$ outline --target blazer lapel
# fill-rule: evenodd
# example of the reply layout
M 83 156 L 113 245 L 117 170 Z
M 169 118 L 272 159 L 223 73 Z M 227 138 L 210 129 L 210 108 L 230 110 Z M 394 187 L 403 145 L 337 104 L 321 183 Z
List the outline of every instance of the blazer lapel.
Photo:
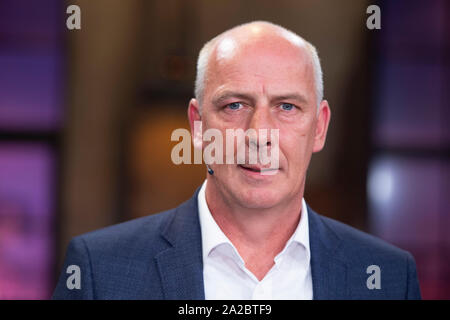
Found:
M 200 226 L 198 217 L 197 198 L 199 188 L 192 198 L 177 208 L 171 222 L 169 222 L 162 235 L 171 245 L 171 247 L 161 252 L 155 257 L 157 262 L 158 267 L 162 282 L 163 290 L 165 299 L 176 300 L 204 300 L 204 295 L 203 274 L 202 247 Z
M 345 263 L 341 261 L 338 257 L 339 246 L 341 241 L 334 232 L 325 225 L 321 217 L 308 206 L 309 229 L 311 258 L 311 266 L 313 286 L 313 299 L 323 300 L 326 299 L 344 299 L 348 296 L 347 287 L 347 267 Z

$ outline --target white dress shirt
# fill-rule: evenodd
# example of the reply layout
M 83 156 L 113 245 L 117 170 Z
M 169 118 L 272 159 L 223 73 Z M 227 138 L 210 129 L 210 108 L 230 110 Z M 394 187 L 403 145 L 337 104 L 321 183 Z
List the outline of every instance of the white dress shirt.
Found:
M 206 180 L 202 186 L 198 195 L 198 203 L 202 242 L 204 287 L 206 300 L 221 299 L 244 299 L 248 300 L 255 299 L 298 299 L 311 300 L 313 296 L 310 260 L 309 233 L 307 208 L 304 199 L 302 199 L 302 211 L 299 223 L 294 233 L 287 242 L 284 248 L 274 259 L 275 264 L 260 282 L 245 266 L 245 263 L 234 246 L 216 223 L 207 205 L 205 193 L 206 185 Z

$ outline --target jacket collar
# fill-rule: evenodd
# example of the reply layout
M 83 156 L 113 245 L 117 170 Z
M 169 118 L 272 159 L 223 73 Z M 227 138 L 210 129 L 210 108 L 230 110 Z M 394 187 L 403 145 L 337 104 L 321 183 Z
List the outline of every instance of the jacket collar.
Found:
M 347 266 L 339 257 L 339 249 L 342 241 L 338 236 L 325 222 L 323 218 L 315 212 L 308 206 L 310 246 L 311 252 L 311 266 L 313 286 L 313 299 L 317 300 L 330 299 L 343 299 L 348 296 L 347 279 Z
M 174 300 L 204 300 L 203 270 L 201 234 L 198 216 L 197 198 L 199 189 L 198 188 L 192 198 L 181 205 L 177 208 L 162 233 L 162 237 L 166 239 L 171 245 L 169 248 L 159 253 L 156 257 L 158 267 L 162 282 L 165 299 Z

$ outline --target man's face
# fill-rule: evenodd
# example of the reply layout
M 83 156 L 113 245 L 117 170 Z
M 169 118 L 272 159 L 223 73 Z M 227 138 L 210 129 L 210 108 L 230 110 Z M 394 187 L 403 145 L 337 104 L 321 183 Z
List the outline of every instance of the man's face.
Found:
M 326 101 L 322 102 L 318 114 L 317 107 L 312 64 L 306 50 L 295 46 L 286 40 L 275 37 L 269 37 L 260 41 L 247 43 L 226 39 L 225 49 L 229 52 L 220 52 L 220 44 L 210 60 L 201 109 L 202 131 L 213 128 L 220 130 L 224 139 L 224 155 L 226 147 L 225 143 L 226 129 L 256 129 L 269 129 L 269 138 L 271 129 L 279 129 L 279 168 L 272 174 L 265 174 L 258 172 L 258 168 L 271 166 L 251 165 L 243 164 L 213 164 L 214 178 L 208 180 L 226 200 L 247 208 L 270 208 L 281 204 L 303 194 L 304 184 L 307 169 L 312 153 L 320 150 L 323 146 L 329 119 L 329 109 Z M 269 152 L 274 143 L 259 147 L 268 147 Z M 197 107 L 195 99 L 190 107 Z M 247 151 L 249 140 L 246 139 Z

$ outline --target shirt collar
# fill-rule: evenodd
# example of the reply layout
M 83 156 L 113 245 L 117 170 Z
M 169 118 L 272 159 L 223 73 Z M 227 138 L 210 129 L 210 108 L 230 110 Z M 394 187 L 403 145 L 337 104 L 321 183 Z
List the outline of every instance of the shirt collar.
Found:
M 213 249 L 222 244 L 227 244 L 231 246 L 241 261 L 243 262 L 236 249 L 228 238 L 219 227 L 213 217 L 206 202 L 206 195 L 205 193 L 207 180 L 205 180 L 198 194 L 198 201 L 199 217 L 201 229 L 203 262 L 205 260 Z M 288 241 L 283 249 L 277 256 L 275 260 L 279 257 L 290 247 L 292 243 L 298 243 L 306 250 L 308 259 L 310 257 L 309 234 L 307 205 L 303 197 L 302 199 L 302 212 L 300 220 L 294 233 Z
M 299 222 L 296 229 L 291 237 L 287 242 L 285 246 L 281 252 L 274 258 L 276 264 L 277 260 L 284 255 L 285 252 L 295 243 L 301 245 L 304 249 L 306 253 L 306 258 L 309 263 L 310 256 L 309 235 L 308 209 L 304 198 L 302 198 L 302 210 Z

